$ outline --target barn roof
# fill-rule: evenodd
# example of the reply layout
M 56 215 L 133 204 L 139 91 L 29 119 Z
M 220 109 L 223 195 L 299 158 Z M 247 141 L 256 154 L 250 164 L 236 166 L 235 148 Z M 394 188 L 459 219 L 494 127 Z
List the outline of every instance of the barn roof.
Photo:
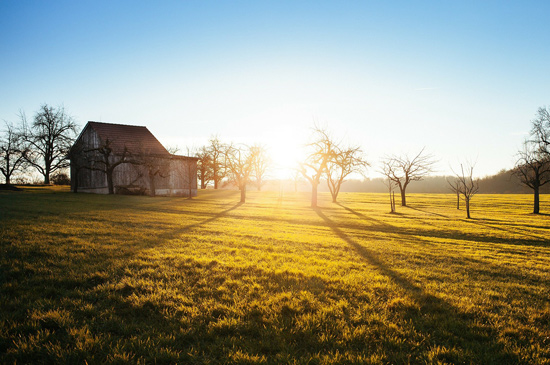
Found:
M 89 127 L 96 132 L 103 142 L 109 140 L 110 144 L 114 151 L 121 153 L 125 147 L 131 152 L 135 153 L 142 152 L 153 155 L 167 155 L 169 153 L 147 128 L 143 126 L 126 125 L 89 121 L 84 130 Z

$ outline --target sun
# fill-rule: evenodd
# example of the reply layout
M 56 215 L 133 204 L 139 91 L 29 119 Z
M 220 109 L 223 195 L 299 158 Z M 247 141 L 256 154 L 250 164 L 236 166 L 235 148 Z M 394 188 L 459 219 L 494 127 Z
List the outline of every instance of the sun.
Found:
M 279 179 L 283 180 L 292 178 L 296 171 L 296 170 L 300 163 L 303 152 L 303 148 L 298 142 L 291 140 L 282 141 L 280 140 L 276 140 L 266 144 L 267 149 L 272 163 L 272 167 L 270 175 L 275 179 Z

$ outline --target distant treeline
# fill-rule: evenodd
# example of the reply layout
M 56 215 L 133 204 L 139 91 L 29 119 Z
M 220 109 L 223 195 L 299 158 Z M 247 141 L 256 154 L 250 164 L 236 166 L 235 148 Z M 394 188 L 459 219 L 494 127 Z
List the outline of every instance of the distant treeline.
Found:
M 499 193 L 503 194 L 510 193 L 532 193 L 533 190 L 521 184 L 519 178 L 513 174 L 511 170 L 501 170 L 498 174 L 479 179 L 479 193 Z M 422 180 L 411 183 L 407 189 L 407 192 L 414 193 L 450 193 L 452 192 L 447 182 L 447 178 L 453 179 L 455 177 L 435 176 L 429 176 Z M 382 177 L 373 179 L 367 179 L 363 181 L 357 180 L 351 180 L 343 184 L 342 191 L 353 192 L 351 191 L 362 192 L 387 192 L 388 188 L 384 185 Z M 550 193 L 550 186 L 543 186 L 540 193 Z
M 521 184 L 519 178 L 510 171 L 503 169 L 497 174 L 479 179 L 479 193 L 499 194 L 532 193 L 533 190 Z M 449 176 L 428 176 L 422 180 L 413 182 L 407 188 L 407 193 L 452 193 L 446 178 L 452 179 L 455 177 Z M 353 179 L 343 182 L 341 192 L 364 192 L 387 193 L 388 189 L 382 178 L 368 178 L 363 180 Z M 298 181 L 297 188 L 298 191 L 309 191 L 312 187 L 305 181 Z M 271 181 L 266 184 L 266 190 L 277 190 L 279 183 Z M 294 189 L 294 182 L 288 181 L 284 183 L 284 190 L 288 191 Z M 328 192 L 326 181 L 322 181 L 319 186 L 319 192 Z M 541 193 L 550 193 L 550 185 L 541 186 Z
M 479 193 L 499 193 L 503 194 L 510 193 L 533 193 L 531 189 L 520 183 L 519 178 L 513 174 L 511 170 L 501 170 L 498 174 L 479 179 Z M 447 178 L 453 179 L 455 177 L 435 176 L 429 176 L 421 181 L 412 182 L 407 189 L 407 192 L 414 193 L 450 193 L 452 192 L 447 182 Z M 356 180 L 351 180 L 343 184 L 342 191 L 351 192 L 387 192 L 387 188 L 382 178 L 374 178 L 376 179 Z M 545 185 L 541 189 L 541 193 L 550 193 L 550 186 Z

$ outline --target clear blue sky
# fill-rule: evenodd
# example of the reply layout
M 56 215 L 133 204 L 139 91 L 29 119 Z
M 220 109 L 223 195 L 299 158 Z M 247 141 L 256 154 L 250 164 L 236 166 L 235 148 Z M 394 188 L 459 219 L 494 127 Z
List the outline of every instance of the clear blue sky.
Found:
M 476 174 L 483 176 L 511 166 L 538 107 L 550 104 L 550 29 L 548 1 L 311 1 L 158 1 L 0 1 L 0 9 L 0 119 L 16 122 L 19 109 L 32 116 L 41 104 L 62 105 L 83 125 L 89 120 L 147 126 L 164 145 L 199 146 L 214 134 L 227 141 L 266 144 L 280 160 L 289 160 L 308 139 L 314 120 L 347 142 L 361 145 L 374 166 L 384 154 L 414 153 L 424 146 L 439 159 L 438 170 L 443 174 L 463 160 L 477 161 Z

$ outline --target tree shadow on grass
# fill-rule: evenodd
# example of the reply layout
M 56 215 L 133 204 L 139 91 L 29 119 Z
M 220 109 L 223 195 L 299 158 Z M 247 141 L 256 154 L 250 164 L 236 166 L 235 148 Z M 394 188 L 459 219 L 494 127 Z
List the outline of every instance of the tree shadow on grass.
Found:
M 228 208 L 222 211 L 216 213 L 210 214 L 210 218 L 205 219 L 201 221 L 187 225 L 171 231 L 166 232 L 157 236 L 157 238 L 164 239 L 172 239 L 176 238 L 182 234 L 194 229 L 228 216 L 230 212 L 234 211 L 236 209 L 245 203 L 239 202 L 232 205 Z
M 433 215 L 444 218 L 449 219 L 449 217 L 445 215 L 437 213 L 432 212 L 418 208 L 407 205 L 405 208 L 406 208 L 422 212 L 428 214 Z
M 512 222 L 501 221 L 497 220 L 484 218 L 474 218 L 467 219 L 459 219 L 464 222 L 471 224 L 475 224 L 491 229 L 499 230 L 505 232 L 515 234 L 519 234 L 533 238 L 537 240 L 543 240 L 543 237 L 531 234 L 524 231 L 517 230 L 513 230 L 509 228 L 505 228 L 501 226 L 510 227 L 516 225 Z M 448 219 L 452 219 L 450 217 L 423 209 L 407 206 L 407 208 L 414 210 Z M 500 226 L 492 225 L 485 222 L 497 221 Z M 540 226 L 532 226 L 530 227 L 543 229 L 548 227 Z
M 509 233 L 516 234 L 533 238 L 536 240 L 545 241 L 546 243 L 546 237 L 543 237 L 536 235 L 528 233 L 522 230 L 514 230 L 507 228 L 500 227 L 490 224 L 484 223 L 488 220 L 480 218 L 473 218 L 471 219 L 463 219 L 462 221 L 466 223 L 478 225 L 486 228 L 498 230 Z M 500 223 L 508 226 L 508 224 L 500 222 Z
M 495 341 L 496 334 L 493 328 L 476 324 L 479 323 L 487 323 L 487 318 L 483 318 L 480 314 L 465 313 L 438 297 L 427 292 L 421 287 L 411 282 L 404 276 L 386 264 L 378 254 L 355 241 L 347 235 L 329 218 L 319 209 L 314 209 L 318 216 L 324 220 L 334 233 L 353 248 L 363 258 L 405 291 L 420 307 L 419 311 L 411 310 L 404 310 L 402 315 L 413 323 L 416 329 L 425 334 L 428 340 L 425 346 L 432 347 L 443 346 L 448 349 L 460 349 L 459 353 L 446 354 L 451 358 L 445 357 L 439 360 L 457 363 L 465 362 L 482 363 L 518 363 L 517 356 L 505 350 L 502 344 Z
M 378 226 L 390 229 L 394 228 L 395 227 L 387 223 L 376 219 L 361 213 L 344 205 L 340 203 L 335 203 L 339 206 L 343 208 L 347 211 L 362 219 L 373 223 Z

